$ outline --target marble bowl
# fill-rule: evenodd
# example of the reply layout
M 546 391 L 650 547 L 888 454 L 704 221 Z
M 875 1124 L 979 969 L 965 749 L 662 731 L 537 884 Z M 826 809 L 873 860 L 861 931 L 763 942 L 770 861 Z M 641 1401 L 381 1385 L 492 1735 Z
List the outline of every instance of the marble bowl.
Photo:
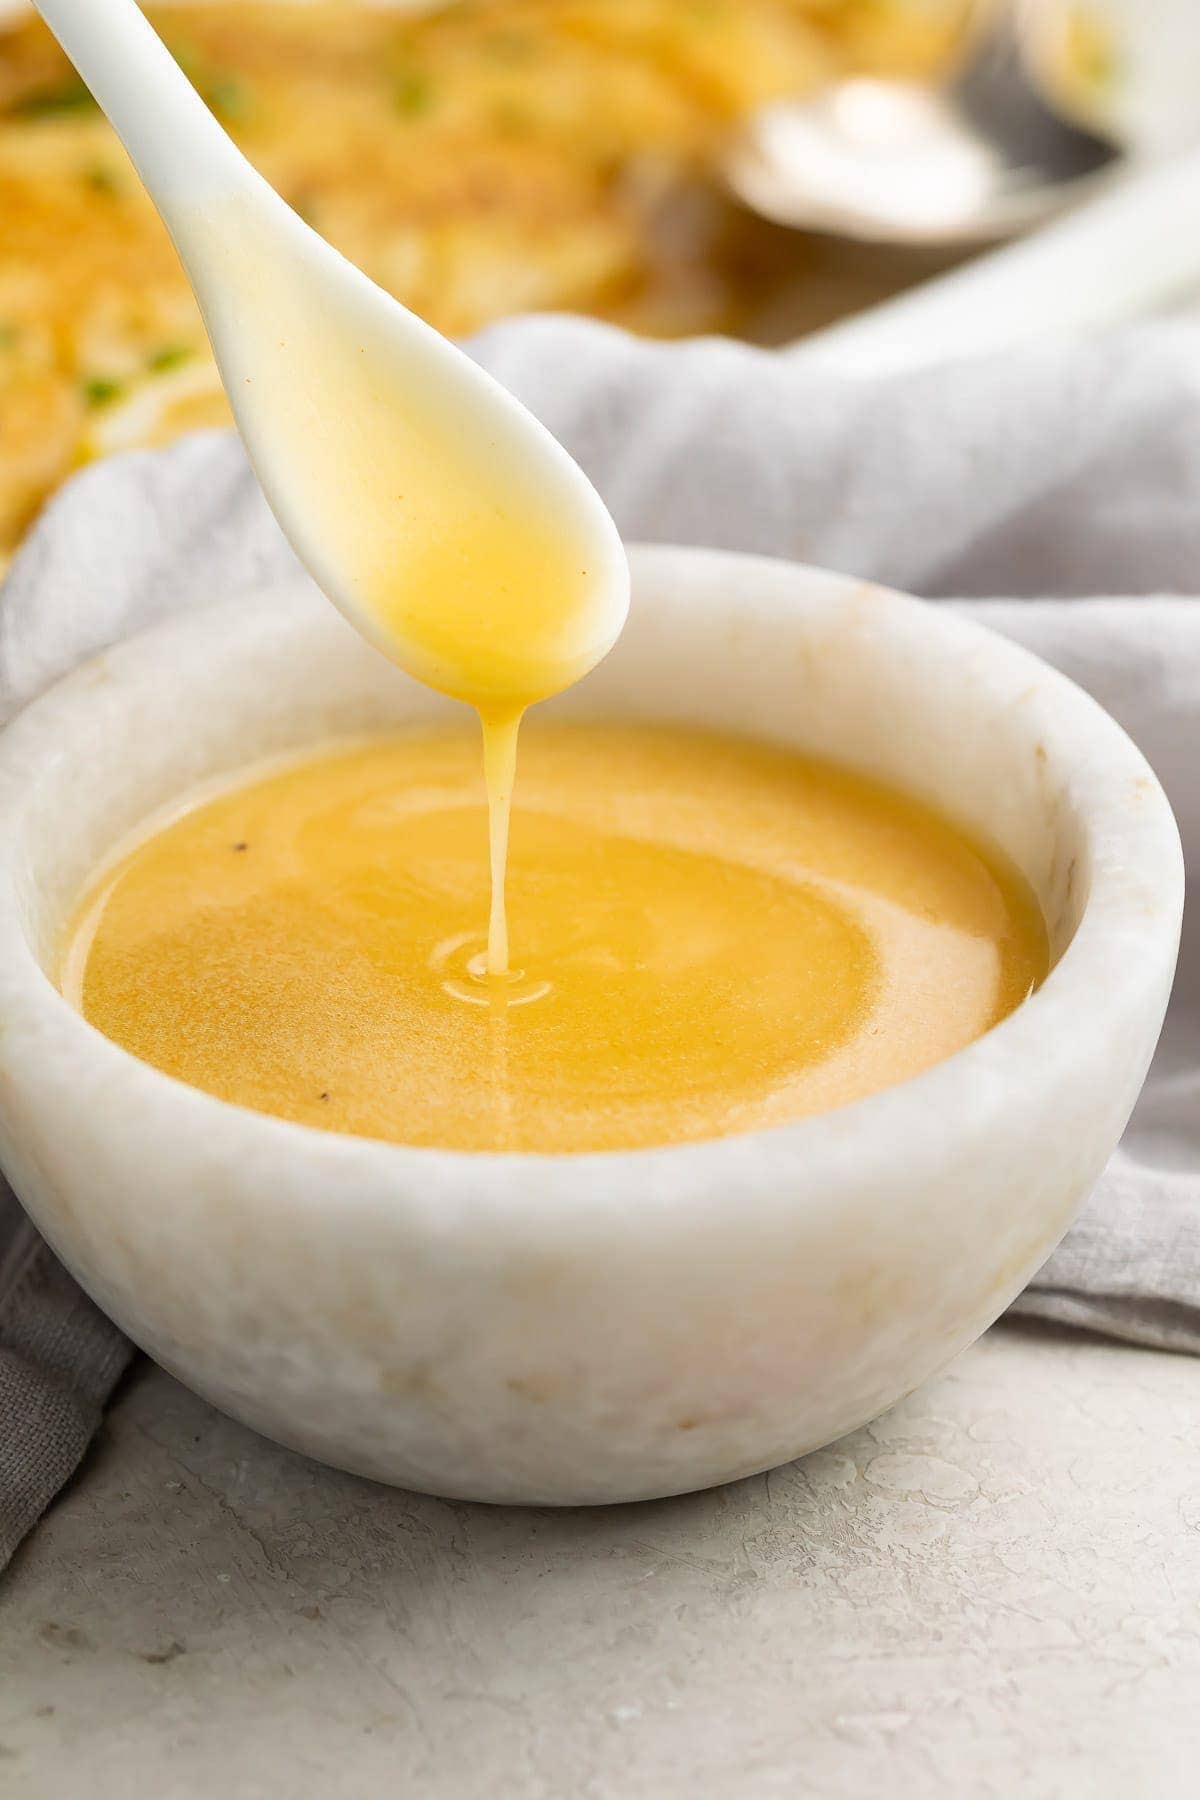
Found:
M 846 578 L 763 559 L 664 548 L 634 553 L 634 605 L 627 632 L 604 666 L 556 706 L 558 713 L 688 720 L 748 731 L 831 755 L 908 787 L 999 843 L 1028 875 L 1045 909 L 1056 966 L 1038 993 L 983 1039 L 916 1079 L 824 1116 L 723 1140 L 646 1151 L 560 1156 L 453 1154 L 327 1134 L 227 1105 L 146 1067 L 93 1030 L 62 1000 L 49 976 L 64 923 L 84 883 L 123 833 L 193 784 L 269 754 L 442 713 L 450 706 L 391 669 L 308 588 L 240 598 L 148 633 L 90 663 L 27 709 L 0 742 L 0 1157 L 36 1224 L 98 1303 L 161 1364 L 238 1419 L 319 1459 L 390 1482 L 452 1496 L 507 1502 L 593 1503 L 666 1495 L 756 1472 L 837 1438 L 893 1403 L 985 1330 L 1051 1251 L 1118 1140 L 1146 1073 L 1172 982 L 1182 902 L 1182 859 L 1171 810 L 1140 752 L 1088 697 L 1028 654 L 949 613 Z

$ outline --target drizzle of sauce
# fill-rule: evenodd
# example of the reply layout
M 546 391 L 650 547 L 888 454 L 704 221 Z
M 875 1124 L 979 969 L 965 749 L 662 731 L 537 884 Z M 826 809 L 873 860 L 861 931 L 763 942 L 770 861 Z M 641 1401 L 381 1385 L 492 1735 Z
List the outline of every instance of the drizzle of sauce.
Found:
M 394 305 L 297 223 L 303 259 L 290 277 L 287 256 L 261 252 L 254 222 L 226 206 L 217 225 L 202 216 L 189 221 L 182 240 L 238 422 L 271 504 L 308 570 L 369 641 L 418 680 L 475 708 L 481 721 L 490 816 L 491 899 L 486 968 L 500 998 L 509 964 L 505 893 L 507 843 L 519 728 L 525 710 L 587 674 L 610 648 L 625 618 L 629 577 L 615 528 L 575 463 L 499 389 L 418 319 L 398 323 Z
M 488 800 L 490 897 L 488 934 L 485 964 L 487 976 L 494 982 L 503 982 L 511 973 L 506 901 L 506 880 L 513 791 L 515 785 L 518 739 L 524 707 L 480 707 L 484 754 L 484 773 Z

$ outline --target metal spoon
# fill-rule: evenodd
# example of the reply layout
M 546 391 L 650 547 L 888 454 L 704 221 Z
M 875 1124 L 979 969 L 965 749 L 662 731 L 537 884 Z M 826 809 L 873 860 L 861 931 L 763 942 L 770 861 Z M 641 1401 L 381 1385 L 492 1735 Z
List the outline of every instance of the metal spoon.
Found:
M 989 8 L 966 62 L 947 86 L 861 77 L 841 81 L 809 99 L 773 104 L 756 112 L 726 152 L 722 171 L 730 188 L 748 208 L 778 223 L 874 242 L 941 244 L 999 240 L 1061 209 L 1123 153 L 1116 141 L 1063 116 L 1036 85 L 1024 44 L 1024 9 L 1018 4 Z

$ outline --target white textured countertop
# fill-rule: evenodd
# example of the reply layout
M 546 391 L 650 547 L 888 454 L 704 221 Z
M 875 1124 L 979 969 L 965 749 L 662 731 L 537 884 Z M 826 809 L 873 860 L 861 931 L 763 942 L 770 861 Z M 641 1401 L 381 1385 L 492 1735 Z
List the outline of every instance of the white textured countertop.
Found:
M 125 1800 L 133 1792 L 160 1800 L 369 1800 L 386 1794 L 457 1800 L 758 1800 L 758 1796 L 1014 1796 L 1027 1800 L 1164 1800 L 1193 1793 L 1200 1735 L 1200 1361 L 1004 1326 L 873 1427 L 796 1465 L 691 1499 L 581 1512 L 515 1511 L 441 1503 L 332 1473 L 256 1439 L 144 1363 L 123 1391 L 88 1466 L 18 1558 L 0 1594 L 0 1793 L 8 1800 Z

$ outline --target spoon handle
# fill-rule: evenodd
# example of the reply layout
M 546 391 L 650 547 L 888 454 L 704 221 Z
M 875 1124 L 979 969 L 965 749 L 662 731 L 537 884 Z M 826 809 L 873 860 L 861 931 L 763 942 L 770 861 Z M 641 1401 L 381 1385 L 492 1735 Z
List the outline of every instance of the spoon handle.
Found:
M 1048 339 L 1076 336 L 1146 316 L 1200 287 L 1200 150 L 1126 176 L 1063 219 L 1018 242 L 797 343 L 790 356 L 834 373 L 860 377 L 884 376 L 993 353 Z
M 174 236 L 186 222 L 189 213 L 259 179 L 207 108 L 134 0 L 34 0 L 35 6 L 111 122 Z

